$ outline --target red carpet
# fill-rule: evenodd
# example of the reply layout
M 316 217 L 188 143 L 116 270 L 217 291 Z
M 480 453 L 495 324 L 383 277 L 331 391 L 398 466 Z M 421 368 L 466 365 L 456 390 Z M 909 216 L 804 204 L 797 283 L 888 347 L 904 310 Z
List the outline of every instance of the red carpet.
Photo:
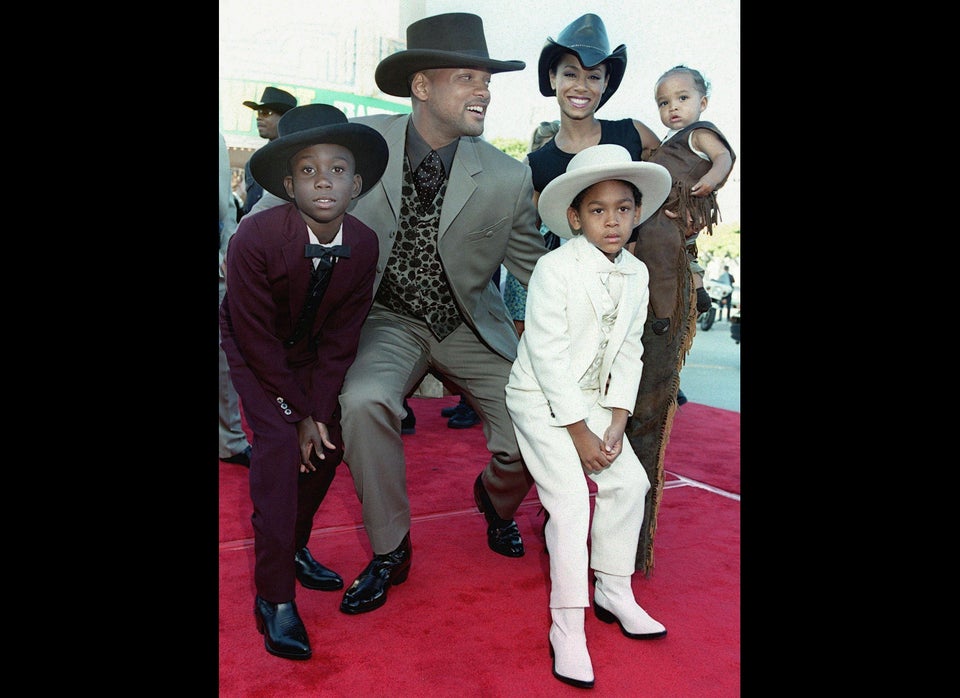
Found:
M 472 482 L 488 458 L 481 427 L 450 431 L 438 411 L 457 402 L 453 396 L 439 399 L 415 398 L 410 401 L 417 417 L 416 434 L 405 436 L 412 514 L 413 564 L 408 582 L 390 589 L 387 605 L 366 615 L 348 616 L 338 611 L 342 592 L 317 592 L 297 587 L 297 604 L 311 639 L 313 659 L 300 663 L 268 655 L 253 619 L 253 550 L 246 468 L 220 462 L 219 696 L 422 696 L 489 697 L 583 695 L 583 691 L 562 684 L 552 676 L 547 640 L 549 576 L 535 487 L 516 515 L 528 554 L 515 560 L 492 553 L 486 544 L 484 519 L 472 502 Z M 739 414 L 687 402 L 677 413 L 666 457 L 667 482 L 657 528 L 656 565 L 649 579 L 635 574 L 633 584 L 639 603 L 669 629 L 666 639 L 647 642 L 631 640 L 587 611 L 586 632 L 596 675 L 596 696 L 721 697 L 740 695 L 740 589 Z M 309 547 L 317 559 L 341 573 L 348 586 L 371 557 L 351 477 L 343 464 L 317 516 Z

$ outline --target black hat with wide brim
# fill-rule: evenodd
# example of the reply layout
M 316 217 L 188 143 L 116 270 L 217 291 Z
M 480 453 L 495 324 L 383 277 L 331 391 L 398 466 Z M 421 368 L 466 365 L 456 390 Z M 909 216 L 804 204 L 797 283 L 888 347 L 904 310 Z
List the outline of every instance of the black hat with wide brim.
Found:
M 626 47 L 622 44 L 611 53 L 603 20 L 595 14 L 585 14 L 564 28 L 556 40 L 549 37 L 541 52 L 538 64 L 539 89 L 543 96 L 556 96 L 556 90 L 551 87 L 549 72 L 560 56 L 567 52 L 575 54 L 585 68 L 591 68 L 606 62 L 609 80 L 596 109 L 602 107 L 616 91 L 620 85 L 624 75 L 627 62 Z
M 407 27 L 407 49 L 388 56 L 379 63 L 375 72 L 375 80 L 380 90 L 387 94 L 402 97 L 410 97 L 409 77 L 418 71 L 441 68 L 481 68 L 491 73 L 521 70 L 527 65 L 524 61 L 516 60 L 506 61 L 491 59 L 488 53 L 481 17 L 470 13 L 447 13 L 424 18 Z
M 291 93 L 272 86 L 269 86 L 264 89 L 260 103 L 252 101 L 244 101 L 243 105 L 255 110 L 263 108 L 268 108 L 280 114 L 284 114 L 291 109 L 297 106 L 297 100 Z
M 253 177 L 267 191 L 287 201 L 295 201 L 287 194 L 284 184 L 285 177 L 290 175 L 289 159 L 306 146 L 324 143 L 340 144 L 351 151 L 356 162 L 356 173 L 362 177 L 362 188 L 358 198 L 368 192 L 380 179 L 385 171 L 389 155 L 389 148 L 383 136 L 373 128 L 362 124 L 350 123 L 342 111 L 330 105 L 322 104 L 311 104 L 293 108 L 282 116 L 278 123 L 278 137 L 257 150 L 250 158 L 250 170 Z

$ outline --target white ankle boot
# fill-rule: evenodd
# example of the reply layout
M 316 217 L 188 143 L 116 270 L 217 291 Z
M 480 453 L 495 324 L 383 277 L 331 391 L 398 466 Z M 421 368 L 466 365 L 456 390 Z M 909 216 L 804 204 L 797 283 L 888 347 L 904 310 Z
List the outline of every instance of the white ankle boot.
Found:
M 666 629 L 663 625 L 649 616 L 636 602 L 631 585 L 631 576 L 621 576 L 595 571 L 594 609 L 598 619 L 607 623 L 618 622 L 624 635 L 634 639 L 654 639 L 666 636 Z
M 594 676 L 591 660 L 587 649 L 584 628 L 585 613 L 582 607 L 573 608 L 551 608 L 552 624 L 549 633 L 551 655 L 554 659 L 553 666 L 553 675 L 562 682 L 581 688 L 592 688 L 594 684 Z

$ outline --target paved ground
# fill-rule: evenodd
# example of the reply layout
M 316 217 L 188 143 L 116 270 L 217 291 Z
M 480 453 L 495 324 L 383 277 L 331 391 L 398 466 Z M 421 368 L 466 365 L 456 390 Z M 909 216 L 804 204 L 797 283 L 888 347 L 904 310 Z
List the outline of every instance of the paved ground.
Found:
M 725 319 L 714 323 L 710 330 L 704 331 L 697 325 L 697 332 L 681 373 L 680 387 L 689 401 L 714 407 L 740 412 L 740 345 L 733 340 L 730 333 L 730 323 Z

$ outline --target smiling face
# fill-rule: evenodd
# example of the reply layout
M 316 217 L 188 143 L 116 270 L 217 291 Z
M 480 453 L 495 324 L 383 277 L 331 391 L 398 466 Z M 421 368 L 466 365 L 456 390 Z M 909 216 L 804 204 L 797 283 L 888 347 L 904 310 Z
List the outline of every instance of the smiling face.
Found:
M 605 180 L 589 187 L 576 197 L 567 211 L 568 222 L 573 230 L 582 234 L 612 261 L 626 244 L 634 227 L 638 225 L 642 207 L 636 202 L 633 186 L 623 180 Z
M 655 92 L 655 98 L 661 121 L 667 128 L 679 130 L 699 120 L 702 112 L 706 109 L 708 100 L 697 88 L 693 76 L 685 72 L 670 73 L 661 79 L 657 84 Z
M 411 86 L 411 93 L 414 98 L 415 122 L 417 129 L 433 148 L 438 148 L 462 136 L 479 136 L 483 133 L 485 116 L 491 99 L 490 91 L 491 73 L 481 68 L 441 68 L 421 71 L 414 75 Z
M 337 229 L 352 199 L 359 195 L 362 188 L 362 179 L 355 171 L 355 158 L 350 150 L 338 144 L 326 143 L 307 146 L 296 153 L 290 160 L 292 174 L 285 177 L 284 186 L 289 196 L 293 198 L 302 215 L 309 225 L 314 221 L 322 225 L 335 224 Z M 316 234 L 317 229 L 310 225 Z
M 556 90 L 556 97 L 562 113 L 572 119 L 583 119 L 593 115 L 606 88 L 609 80 L 606 62 L 588 69 L 582 65 L 577 55 L 569 52 L 561 54 L 555 66 L 549 73 L 551 87 Z

